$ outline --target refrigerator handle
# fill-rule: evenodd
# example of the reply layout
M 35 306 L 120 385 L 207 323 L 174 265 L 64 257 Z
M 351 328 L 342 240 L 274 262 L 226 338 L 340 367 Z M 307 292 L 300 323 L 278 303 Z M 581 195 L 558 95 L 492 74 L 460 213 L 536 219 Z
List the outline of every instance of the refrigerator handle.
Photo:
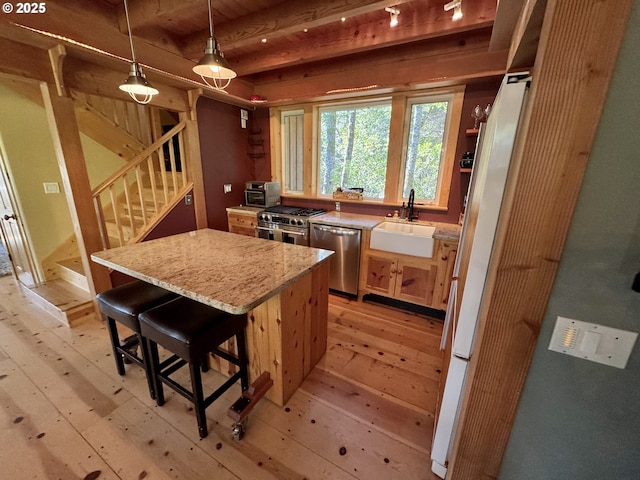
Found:
M 450 287 L 450 293 L 446 311 L 445 320 L 443 327 L 443 331 L 440 344 L 440 350 L 446 350 L 446 344 L 449 328 L 452 328 L 452 344 L 453 344 L 455 333 L 455 325 L 457 309 L 456 307 L 457 303 L 457 277 L 453 277 Z

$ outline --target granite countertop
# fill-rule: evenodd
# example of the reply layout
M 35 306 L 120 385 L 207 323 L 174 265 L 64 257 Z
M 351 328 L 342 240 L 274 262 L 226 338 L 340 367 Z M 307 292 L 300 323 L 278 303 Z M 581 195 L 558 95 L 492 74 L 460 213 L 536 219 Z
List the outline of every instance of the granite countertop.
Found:
M 342 227 L 370 230 L 382 222 L 392 220 L 388 217 L 355 214 L 333 211 L 308 219 L 312 223 L 316 223 L 325 224 Z M 438 222 L 415 221 L 416 224 L 435 226 L 434 238 L 452 241 L 459 241 L 461 226 L 457 224 L 453 224 Z
M 384 220 L 384 217 L 376 216 L 355 214 L 335 211 L 331 211 L 324 214 L 308 218 L 311 223 L 320 223 L 335 226 L 370 230 Z
M 329 258 L 331 251 L 238 235 L 210 229 L 203 229 L 94 253 L 91 257 L 95 262 L 232 314 L 242 314 L 251 310 L 296 281 L 301 277 Z
M 238 205 L 240 206 L 227 207 L 226 210 L 228 212 L 249 213 L 256 213 L 256 214 L 261 211 L 265 208 L 248 206 Z

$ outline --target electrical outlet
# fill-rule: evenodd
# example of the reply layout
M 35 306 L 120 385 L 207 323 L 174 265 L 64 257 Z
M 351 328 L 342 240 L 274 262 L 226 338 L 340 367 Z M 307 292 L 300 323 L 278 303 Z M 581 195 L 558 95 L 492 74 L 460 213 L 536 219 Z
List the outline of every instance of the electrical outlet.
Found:
M 185 205 L 190 206 L 188 205 L 192 205 L 192 196 L 191 194 L 187 194 L 185 197 Z
M 549 350 L 624 369 L 636 341 L 638 334 L 634 332 L 626 331 L 604 326 L 558 316 L 549 346 Z

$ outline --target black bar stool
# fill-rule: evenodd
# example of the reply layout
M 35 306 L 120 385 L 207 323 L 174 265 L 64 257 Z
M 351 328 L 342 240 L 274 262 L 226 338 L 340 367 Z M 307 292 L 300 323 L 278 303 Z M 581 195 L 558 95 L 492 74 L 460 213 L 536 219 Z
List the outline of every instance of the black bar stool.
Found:
M 150 354 L 151 368 L 155 382 L 156 404 L 161 407 L 164 403 L 163 383 L 167 385 L 194 404 L 200 438 L 205 438 L 208 433 L 205 410 L 210 405 L 239 379 L 243 391 L 248 388 L 247 357 L 244 331 L 247 323 L 246 315 L 232 315 L 184 297 L 181 297 L 140 314 L 141 332 Z M 206 371 L 208 367 L 207 359 L 210 352 L 238 366 L 239 370 L 229 378 L 210 395 L 205 398 L 200 370 Z M 191 383 L 191 391 L 169 377 L 183 366 L 189 364 Z M 235 356 L 221 349 L 220 345 L 235 336 L 238 354 Z M 160 364 L 158 352 L 158 344 L 174 354 Z
M 101 312 L 106 318 L 114 357 L 118 374 L 125 375 L 124 359 L 126 359 L 139 365 L 145 370 L 149 391 L 151 398 L 155 398 L 155 392 L 146 344 L 142 341 L 138 316 L 142 312 L 176 298 L 176 294 L 142 281 L 137 280 L 130 283 L 97 294 L 97 298 Z M 132 330 L 134 334 L 120 342 L 116 321 Z M 141 353 L 136 355 L 136 345 L 140 345 Z

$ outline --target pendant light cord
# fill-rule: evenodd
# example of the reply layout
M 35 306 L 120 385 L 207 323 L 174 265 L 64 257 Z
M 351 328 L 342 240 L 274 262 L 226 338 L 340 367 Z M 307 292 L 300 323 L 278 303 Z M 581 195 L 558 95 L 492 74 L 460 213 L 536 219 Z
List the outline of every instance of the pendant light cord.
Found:
M 127 25 L 129 36 L 130 45 L 132 54 L 132 61 L 133 63 L 137 63 L 136 61 L 134 49 L 133 44 L 131 29 L 128 10 L 127 1 L 128 0 L 124 0 L 125 13 Z
M 211 0 L 208 0 L 208 5 L 209 21 L 210 37 L 214 38 L 213 37 L 214 35 L 213 32 L 213 24 L 212 17 Z

